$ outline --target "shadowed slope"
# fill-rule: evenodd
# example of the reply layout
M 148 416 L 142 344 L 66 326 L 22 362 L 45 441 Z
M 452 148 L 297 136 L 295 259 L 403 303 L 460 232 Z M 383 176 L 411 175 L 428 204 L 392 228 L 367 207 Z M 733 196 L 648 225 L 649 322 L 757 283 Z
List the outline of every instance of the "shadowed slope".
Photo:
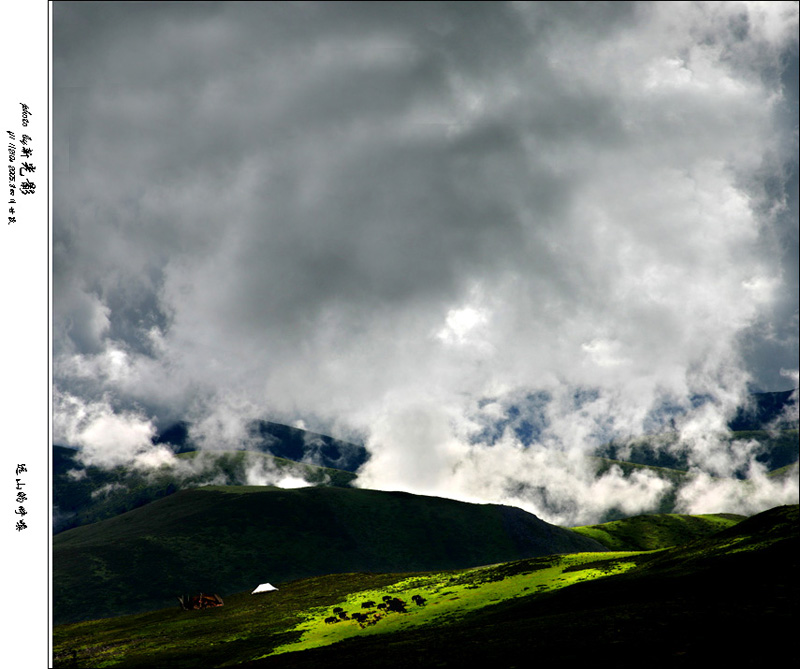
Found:
M 150 470 L 121 465 L 110 468 L 82 465 L 75 450 L 55 445 L 53 449 L 53 473 L 54 533 L 110 518 L 172 494 L 179 490 L 211 485 L 243 485 L 268 482 L 278 483 L 282 478 L 292 477 L 296 482 L 303 480 L 309 485 L 349 486 L 356 477 L 354 473 L 286 460 L 266 453 L 240 451 L 198 451 L 181 453 L 170 463 Z
M 180 668 L 235 666 L 299 668 L 371 666 L 390 667 L 528 667 L 551 661 L 567 667 L 569 661 L 618 666 L 769 666 L 798 660 L 795 637 L 798 614 L 798 506 L 778 507 L 716 534 L 680 547 L 645 553 L 590 553 L 529 559 L 456 572 L 404 574 L 354 574 L 323 576 L 292 582 L 266 597 L 242 593 L 225 598 L 225 607 L 201 612 L 182 612 L 176 607 L 144 614 L 56 627 L 54 644 L 56 667 L 69 667 L 74 650 L 81 666 L 137 668 L 164 666 Z M 378 600 L 386 593 L 399 596 L 409 604 L 408 613 L 390 615 L 366 628 L 352 621 L 329 625 L 322 621 L 338 606 L 361 611 L 364 598 Z M 413 594 L 422 592 L 428 601 L 422 608 L 412 604 Z
M 404 631 L 387 637 L 363 637 L 322 648 L 272 657 L 239 666 L 277 669 L 336 668 L 375 663 L 383 667 L 433 666 L 442 667 L 486 666 L 501 668 L 534 666 L 542 662 L 574 662 L 607 663 L 614 666 L 690 667 L 728 663 L 732 666 L 759 666 L 796 661 L 800 657 L 794 642 L 798 620 L 799 572 L 798 506 L 774 508 L 713 536 L 687 545 L 639 557 L 640 567 L 626 573 L 577 584 L 557 591 L 493 605 L 442 628 Z
M 216 592 L 222 595 L 249 589 L 264 581 L 279 583 L 312 575 L 360 571 L 381 572 L 460 568 L 562 552 L 605 550 L 599 543 L 562 528 L 552 526 L 521 510 L 495 505 L 478 505 L 405 493 L 325 487 L 288 490 L 273 488 L 223 486 L 183 491 L 111 519 L 61 533 L 53 539 L 54 619 L 57 623 L 141 611 L 170 605 L 183 592 Z

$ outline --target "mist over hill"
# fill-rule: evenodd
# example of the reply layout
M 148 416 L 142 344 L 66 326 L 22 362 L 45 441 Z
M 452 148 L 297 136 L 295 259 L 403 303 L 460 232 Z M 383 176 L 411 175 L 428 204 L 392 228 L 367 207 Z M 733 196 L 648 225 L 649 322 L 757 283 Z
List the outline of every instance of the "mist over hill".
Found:
M 537 487 L 524 480 L 506 480 L 504 495 L 525 509 L 524 500 L 535 500 L 536 508 L 568 518 L 577 504 L 597 509 L 583 519 L 562 524 L 601 522 L 638 513 L 698 512 L 728 510 L 745 514 L 759 509 L 743 499 L 757 500 L 766 493 L 728 483 L 722 484 L 723 477 L 745 481 L 752 476 L 754 465 L 773 477 L 760 483 L 777 491 L 797 479 L 798 433 L 790 412 L 796 408 L 796 392 L 752 394 L 750 401 L 738 410 L 729 427 L 752 428 L 713 436 L 713 461 L 718 479 L 708 479 L 704 489 L 721 491 L 719 505 L 694 510 L 680 493 L 697 485 L 697 449 L 690 449 L 677 430 L 610 441 L 596 448 L 593 459 L 564 460 L 564 467 L 574 469 L 575 482 L 543 480 Z M 359 482 L 358 475 L 369 463 L 369 452 L 364 446 L 294 427 L 262 420 L 250 422 L 237 445 L 238 451 L 228 452 L 211 449 L 207 443 L 194 439 L 194 426 L 186 421 L 173 424 L 152 438 L 152 451 L 129 463 L 103 466 L 77 449 L 55 446 L 53 458 L 54 488 L 54 531 L 60 531 L 121 513 L 186 488 L 208 485 L 273 485 L 290 488 L 304 485 L 367 486 L 367 482 Z M 542 455 L 527 418 L 541 409 L 541 396 L 524 411 L 516 407 L 490 428 L 498 434 L 513 432 L 526 445 L 520 453 L 534 463 Z M 633 495 L 609 495 L 610 485 L 625 484 Z M 595 486 L 584 491 L 585 499 L 563 487 L 573 485 Z M 501 444 L 497 443 L 498 459 L 504 457 Z M 501 439 L 484 432 L 483 440 Z
M 252 421 L 246 436 L 238 445 L 239 451 L 200 450 L 191 435 L 191 423 L 181 422 L 172 425 L 153 437 L 155 458 L 104 466 L 84 457 L 80 450 L 57 445 L 53 449 L 53 528 L 55 532 L 103 519 L 133 509 L 182 489 L 208 485 L 270 485 L 290 488 L 311 485 L 348 486 L 356 479 L 355 471 L 369 458 L 364 447 L 293 427 L 265 421 Z
M 246 432 L 242 439 L 242 446 L 248 449 L 268 453 L 278 457 L 319 466 L 354 472 L 368 460 L 369 455 L 364 446 L 343 441 L 324 435 L 286 425 L 263 420 L 255 420 L 246 425 Z M 158 434 L 153 440 L 153 444 L 167 444 L 179 453 L 196 450 L 201 447 L 191 436 L 191 423 L 183 421 L 170 426 Z
M 78 447 L 84 466 L 158 468 L 181 451 L 257 451 L 357 473 L 357 486 L 517 506 L 557 525 L 580 524 L 657 509 L 674 491 L 676 511 L 751 513 L 798 499 L 798 484 L 772 477 L 761 439 L 729 439 L 730 428 L 787 429 L 771 420 L 783 399 L 736 415 L 752 390 L 797 388 L 797 3 L 747 3 L 605 3 L 62 3 L 53 14 L 54 119 L 56 179 L 53 194 L 53 433 L 55 444 Z M 692 479 L 680 487 L 650 468 L 595 467 L 599 447 L 666 432 L 678 432 L 680 442 L 663 446 Z
M 750 394 L 746 403 L 737 409 L 735 416 L 729 421 L 728 426 L 732 431 L 741 431 L 771 429 L 798 429 L 798 389 L 789 390 L 776 392 L 763 392 Z
M 472 559 L 483 543 L 511 546 L 538 534 L 521 513 L 564 528 L 655 513 L 751 515 L 798 501 L 798 228 L 799 4 L 782 2 L 433 2 L 427 3 L 327 2 L 57 2 L 52 4 L 52 439 L 57 446 L 53 517 L 62 572 L 55 579 L 60 611 L 115 610 L 153 579 L 167 579 L 148 602 L 201 583 L 208 568 L 225 588 L 267 556 L 295 547 L 304 555 L 282 554 L 279 568 L 340 569 L 373 554 L 404 570 L 419 555 Z M 519 641 L 530 629 L 573 650 L 577 628 L 610 640 L 593 663 L 626 655 L 613 644 L 620 629 L 640 662 L 651 660 L 650 640 L 669 641 L 658 621 L 662 602 L 681 620 L 675 578 L 653 605 L 633 581 L 634 614 L 626 618 L 627 598 L 567 611 L 561 625 L 538 627 L 548 608 L 541 600 L 461 631 L 462 648 L 439 656 L 459 667 L 476 658 L 491 667 L 491 652 L 472 654 L 496 634 Z M 785 582 L 742 550 L 725 577 L 694 600 L 694 642 L 709 614 L 726 614 L 749 583 L 739 566 L 761 571 L 752 582 L 778 597 Z M 715 641 L 738 646 L 751 625 L 764 646 L 770 626 L 749 615 L 744 628 L 728 615 Z M 456 542 L 444 541 L 459 525 L 444 502 L 480 506 Z M 263 643 L 258 634 L 242 644 L 234 622 L 213 651 Z M 415 538 L 396 564 L 388 532 Z M 96 664 L 112 663 L 116 652 L 100 640 Z M 746 605 L 769 612 L 774 602 L 757 592 Z M 509 664 L 530 665 L 530 648 L 520 648 Z M 648 626 L 627 625 L 652 605 Z M 412 667 L 424 655 L 408 636 Z M 195 617 L 181 631 L 193 642 Z M 88 590 L 71 577 L 94 578 Z M 269 507 L 261 497 L 293 503 Z
M 55 533 L 115 516 L 172 494 L 180 490 L 212 485 L 262 485 L 289 489 L 307 486 L 350 486 L 356 477 L 352 472 L 326 468 L 276 457 L 267 453 L 244 451 L 225 452 L 189 451 L 172 456 L 152 466 L 118 465 L 110 468 L 83 464 L 76 449 L 53 446 L 53 529 Z

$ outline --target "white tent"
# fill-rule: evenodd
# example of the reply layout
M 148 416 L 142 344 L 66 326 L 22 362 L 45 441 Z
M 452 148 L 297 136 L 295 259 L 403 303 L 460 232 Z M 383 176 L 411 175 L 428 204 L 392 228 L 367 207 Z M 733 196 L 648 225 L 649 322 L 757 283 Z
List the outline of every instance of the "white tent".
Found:
M 277 590 L 279 589 L 269 583 L 263 583 L 258 586 L 255 590 L 253 590 L 251 594 L 255 594 L 264 592 L 268 592 Z

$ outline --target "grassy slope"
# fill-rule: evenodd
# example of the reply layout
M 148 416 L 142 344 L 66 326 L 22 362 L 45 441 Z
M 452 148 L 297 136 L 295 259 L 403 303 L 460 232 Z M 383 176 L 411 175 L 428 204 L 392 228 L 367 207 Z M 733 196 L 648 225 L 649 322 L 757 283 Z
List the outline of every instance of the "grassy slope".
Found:
M 612 661 L 617 666 L 696 666 L 700 662 L 733 662 L 739 667 L 798 658 L 793 640 L 797 621 L 798 572 L 798 506 L 774 508 L 717 534 L 680 547 L 646 553 L 608 553 L 548 557 L 450 573 L 327 576 L 295 582 L 270 595 L 227 597 L 225 607 L 193 613 L 174 609 L 121 618 L 56 627 L 54 644 L 57 666 L 67 666 L 74 649 L 82 666 L 146 667 L 151 666 L 198 667 L 236 666 L 293 667 L 398 666 L 462 666 L 522 667 L 545 661 Z M 366 598 L 376 599 L 384 593 L 400 596 L 410 604 L 411 594 L 421 593 L 429 600 L 423 609 L 411 605 L 407 614 L 392 614 L 363 629 L 353 620 L 326 626 L 324 619 L 337 604 L 352 612 Z
M 355 479 L 355 473 L 303 464 L 262 453 L 241 451 L 231 452 L 189 452 L 178 455 L 173 466 L 165 465 L 153 470 L 143 470 L 125 466 L 103 469 L 94 466 L 84 467 L 76 458 L 76 450 L 54 445 L 53 463 L 54 483 L 54 503 L 62 519 L 55 531 L 60 531 L 110 518 L 172 494 L 176 491 L 210 484 L 243 485 L 248 481 L 248 471 L 264 474 L 271 471 L 275 476 L 292 475 L 316 485 L 328 485 L 346 487 Z
M 246 452 L 191 452 L 178 455 L 178 467 L 165 467 L 147 472 L 126 467 L 118 467 L 107 470 L 79 465 L 73 449 L 55 446 L 53 458 L 54 486 L 54 503 L 57 508 L 57 532 L 109 518 L 167 496 L 178 490 L 210 484 L 243 485 L 247 483 L 247 470 L 253 468 L 299 476 L 316 485 L 349 486 L 355 478 L 354 473 L 302 464 L 262 453 Z M 626 444 L 610 444 L 599 451 L 604 457 L 592 457 L 598 477 L 612 467 L 619 467 L 626 477 L 639 470 L 646 470 L 671 483 L 671 488 L 649 512 L 662 514 L 673 512 L 678 488 L 689 480 L 684 454 L 670 450 L 677 444 L 675 435 L 655 435 L 630 441 Z M 798 442 L 798 430 L 792 429 L 771 433 L 764 431 L 740 431 L 732 434 L 730 442 L 756 440 L 760 445 L 761 459 L 775 469 L 774 476 L 797 476 Z M 622 511 L 611 509 L 602 520 L 613 520 L 626 517 Z M 633 461 L 612 459 L 621 455 L 628 457 Z
M 570 528 L 584 536 L 591 537 L 611 550 L 622 551 L 635 551 L 652 550 L 684 544 L 707 536 L 732 526 L 744 519 L 745 516 L 729 514 L 686 515 L 672 514 L 659 514 L 657 515 L 643 515 L 597 525 L 576 527 Z
M 691 481 L 692 477 L 685 452 L 680 451 L 677 432 L 639 437 L 625 442 L 607 444 L 599 449 L 593 460 L 598 477 L 612 467 L 618 467 L 627 478 L 639 470 L 657 476 L 671 485 L 660 498 L 656 507 L 644 511 L 653 514 L 672 514 L 675 510 L 678 492 L 681 487 Z M 759 445 L 753 449 L 757 461 L 765 465 L 773 478 L 798 478 L 798 430 L 793 428 L 773 431 L 753 430 L 732 432 L 723 442 L 731 449 L 735 449 L 738 442 L 755 442 Z M 602 521 L 624 520 L 627 516 L 621 509 L 608 509 Z M 747 487 L 744 470 L 736 473 L 742 487 Z
M 686 452 L 680 449 L 678 433 L 665 433 L 634 438 L 624 442 L 613 442 L 598 449 L 597 455 L 606 458 L 671 470 L 684 471 L 688 469 L 689 465 Z M 798 428 L 771 431 L 761 430 L 743 430 L 732 432 L 722 441 L 730 449 L 734 449 L 737 442 L 757 442 L 758 446 L 752 451 L 756 454 L 756 459 L 761 462 L 771 471 L 797 462 L 799 458 L 798 447 Z
M 364 666 L 378 662 L 385 667 L 408 666 L 411 661 L 424 666 L 459 666 L 525 667 L 545 661 L 597 663 L 598 659 L 616 666 L 695 666 L 729 662 L 734 666 L 762 666 L 799 659 L 794 641 L 798 619 L 798 506 L 772 509 L 716 535 L 684 546 L 630 557 L 638 566 L 623 573 L 575 583 L 570 587 L 499 602 L 469 614 L 445 626 L 402 631 L 387 638 L 365 637 L 299 653 L 279 656 L 245 665 L 271 667 L 346 667 L 355 658 Z
M 260 487 L 212 486 L 180 492 L 111 519 L 63 532 L 53 538 L 54 619 L 56 623 L 146 610 L 170 605 L 176 596 L 189 592 L 217 592 L 223 596 L 252 587 L 264 581 L 279 583 L 313 575 L 359 571 L 382 572 L 466 567 L 558 552 L 604 550 L 601 545 L 574 532 L 550 525 L 529 514 L 506 506 L 468 504 L 447 499 L 368 490 L 321 487 L 290 490 Z

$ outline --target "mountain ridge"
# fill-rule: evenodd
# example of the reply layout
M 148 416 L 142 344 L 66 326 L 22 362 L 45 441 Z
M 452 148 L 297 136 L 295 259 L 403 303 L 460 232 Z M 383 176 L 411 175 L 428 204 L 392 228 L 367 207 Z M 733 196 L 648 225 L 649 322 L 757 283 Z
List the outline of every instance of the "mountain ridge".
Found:
M 60 622 L 136 612 L 167 605 L 176 595 L 193 590 L 226 594 L 250 588 L 265 580 L 278 583 L 315 575 L 358 571 L 381 572 L 460 568 L 562 552 L 605 551 L 605 546 L 567 529 L 554 526 L 522 510 L 490 504 L 475 504 L 408 493 L 326 487 L 288 489 L 239 486 L 211 486 L 185 490 L 112 518 L 57 534 L 53 542 L 54 620 Z

